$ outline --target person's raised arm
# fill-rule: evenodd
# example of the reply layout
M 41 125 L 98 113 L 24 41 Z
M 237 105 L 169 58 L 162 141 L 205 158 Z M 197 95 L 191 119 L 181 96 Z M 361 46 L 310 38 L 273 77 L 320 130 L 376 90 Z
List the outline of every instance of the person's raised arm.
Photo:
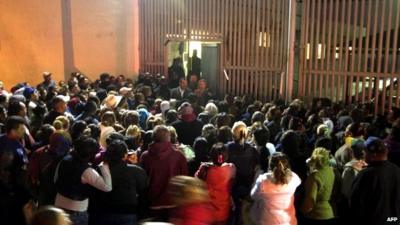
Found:
M 84 171 L 81 177 L 82 184 L 83 183 L 85 183 L 90 185 L 102 191 L 106 192 L 110 192 L 112 189 L 112 183 L 110 171 L 108 164 L 103 164 L 99 166 L 101 171 L 101 175 L 95 170 L 93 168 L 89 168 Z

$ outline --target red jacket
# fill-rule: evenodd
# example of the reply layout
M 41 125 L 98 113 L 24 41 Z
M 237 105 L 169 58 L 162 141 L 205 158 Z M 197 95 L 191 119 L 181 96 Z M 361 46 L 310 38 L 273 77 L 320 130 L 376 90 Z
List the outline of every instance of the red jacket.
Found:
M 195 203 L 197 204 L 192 204 L 184 206 L 179 207 L 174 210 L 173 210 L 170 221 L 172 223 L 175 225 L 208 225 L 213 223 L 212 208 L 209 203 Z
M 223 222 L 228 219 L 231 206 L 230 202 L 231 190 L 232 182 L 235 176 L 236 172 L 236 167 L 231 163 L 225 163 L 220 166 L 214 166 L 212 165 L 208 166 L 207 173 L 206 177 L 204 179 L 206 183 L 209 192 L 211 204 L 213 208 L 213 216 L 215 221 L 219 222 Z M 203 164 L 199 169 L 196 174 L 197 177 L 200 171 L 204 168 L 201 168 L 207 165 Z
M 150 144 L 148 151 L 144 152 L 141 156 L 140 161 L 141 166 L 143 167 L 150 179 L 149 192 L 150 207 L 165 207 L 172 206 L 172 204 L 167 193 L 167 188 L 170 178 L 179 175 L 188 175 L 188 170 L 187 163 L 186 159 L 182 153 L 174 148 L 173 144 L 169 142 L 161 142 L 157 143 Z

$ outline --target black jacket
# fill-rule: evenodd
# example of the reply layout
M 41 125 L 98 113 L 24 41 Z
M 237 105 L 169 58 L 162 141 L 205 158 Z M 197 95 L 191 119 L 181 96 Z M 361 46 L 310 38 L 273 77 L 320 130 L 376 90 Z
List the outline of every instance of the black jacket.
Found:
M 144 195 L 144 193 L 148 186 L 148 178 L 145 172 L 141 167 L 123 162 L 114 165 L 110 165 L 110 171 L 112 180 L 112 184 L 113 188 L 111 192 L 96 191 L 95 199 L 93 199 L 96 204 L 94 206 L 96 212 L 99 213 L 124 214 L 136 214 L 138 207 L 140 204 L 140 200 Z
M 191 122 L 187 122 L 182 120 L 179 120 L 171 124 L 175 129 L 177 133 L 179 142 L 188 145 L 192 146 L 194 142 L 195 139 L 199 136 L 201 136 L 201 130 L 202 132 L 203 123 L 199 120 L 197 119 Z
M 179 89 L 179 87 L 177 87 L 172 89 L 171 88 L 171 92 L 170 97 L 174 99 L 181 100 L 185 99 L 190 95 L 191 91 L 190 89 L 186 89 L 183 94 L 183 95 L 182 97 Z
M 370 163 L 368 167 L 360 172 L 356 177 L 353 183 L 350 201 L 350 209 L 351 217 L 353 220 L 351 224 L 376 225 L 397 224 L 400 218 L 400 168 L 388 161 L 384 161 L 382 162 L 378 162 Z M 394 223 L 394 218 L 397 217 L 397 223 Z
M 235 181 L 233 188 L 233 192 L 240 190 L 240 195 L 249 195 L 250 193 L 251 187 L 253 183 L 255 175 L 255 169 L 258 164 L 259 166 L 260 159 L 260 155 L 254 147 L 248 143 L 244 143 L 244 145 L 234 142 L 230 142 L 227 144 L 228 154 L 228 162 L 232 163 L 236 166 L 237 170 Z M 237 195 L 239 193 L 233 193 Z

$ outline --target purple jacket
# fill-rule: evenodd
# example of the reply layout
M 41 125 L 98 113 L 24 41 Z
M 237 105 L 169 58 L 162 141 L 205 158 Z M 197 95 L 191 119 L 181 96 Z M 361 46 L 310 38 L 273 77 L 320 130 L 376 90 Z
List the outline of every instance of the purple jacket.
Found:
M 170 178 L 179 175 L 187 175 L 188 171 L 187 162 L 185 156 L 179 151 L 175 149 L 172 143 L 168 142 L 161 142 L 157 143 L 150 144 L 148 151 L 144 152 L 141 156 L 140 161 L 141 166 L 146 172 L 150 179 L 150 185 L 148 195 L 151 203 L 150 207 L 167 207 L 172 205 L 170 201 L 169 197 L 167 193 L 167 189 Z

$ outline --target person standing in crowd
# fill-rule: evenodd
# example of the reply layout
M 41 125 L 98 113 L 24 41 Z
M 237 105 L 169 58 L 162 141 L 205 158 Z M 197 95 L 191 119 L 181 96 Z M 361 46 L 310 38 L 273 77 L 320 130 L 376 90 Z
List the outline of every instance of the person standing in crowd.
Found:
M 393 123 L 391 132 L 384 141 L 388 149 L 388 157 L 389 161 L 395 164 L 400 167 L 400 119 L 398 119 Z
M 45 71 L 47 72 L 43 72 L 43 77 L 44 81 L 37 86 L 37 88 L 42 88 L 46 90 L 46 91 L 50 91 L 48 90 L 52 87 L 55 87 L 56 85 L 55 81 L 53 80 L 52 79 L 52 73 Z
M 69 214 L 74 225 L 88 225 L 88 215 L 87 210 L 89 202 L 88 198 L 91 187 L 98 189 L 105 192 L 110 192 L 112 189 L 112 182 L 108 163 L 104 163 L 100 166 L 101 176 L 97 171 L 90 167 L 89 163 L 93 160 L 99 148 L 99 146 L 95 139 L 83 136 L 76 140 L 75 140 L 73 152 L 64 157 L 58 165 L 55 174 L 54 180 L 56 185 L 57 193 L 55 201 L 55 206 L 62 208 Z
M 175 176 L 169 181 L 168 191 L 172 201 L 176 207 L 172 211 L 169 221 L 175 225 L 211 225 L 213 221 L 212 213 L 213 209 L 209 202 L 209 197 L 206 186 L 203 181 L 197 178 L 186 176 Z
M 57 96 L 53 98 L 52 103 L 52 110 L 48 112 L 48 113 L 45 117 L 43 123 L 48 124 L 53 124 L 54 120 L 59 116 L 65 116 L 65 114 L 67 110 L 67 105 L 64 99 L 60 96 Z
M 185 102 L 179 107 L 178 112 L 179 116 L 179 120 L 171 124 L 175 129 L 177 131 L 178 137 L 179 142 L 183 144 L 192 146 L 196 137 L 201 136 L 202 129 L 203 125 L 201 121 L 197 119 L 196 115 L 194 113 L 193 108 L 191 104 Z
M 176 150 L 171 142 L 171 135 L 169 129 L 163 125 L 157 125 L 153 131 L 153 143 L 149 145 L 148 150 L 141 154 L 140 164 L 147 174 L 150 180 L 149 186 L 148 197 L 149 204 L 152 211 L 151 213 L 157 220 L 166 221 L 168 220 L 169 210 L 174 207 L 168 195 L 167 190 L 168 183 L 171 178 L 178 175 L 188 175 L 188 168 L 186 158 L 180 151 Z
M 269 142 L 269 130 L 263 127 L 256 129 L 253 133 L 253 142 L 256 148 L 256 149 L 260 155 L 260 160 L 259 165 L 260 163 L 260 168 L 264 173 L 268 171 L 269 165 L 269 156 L 275 153 L 275 148 L 273 144 Z
M 351 189 L 354 180 L 357 176 L 357 175 L 363 168 L 367 166 L 366 162 L 365 161 L 365 146 L 364 141 L 360 140 L 357 140 L 356 142 L 351 145 L 352 158 L 349 162 L 345 164 L 343 173 L 342 174 L 342 180 L 341 191 L 346 199 L 348 203 L 350 199 Z
M 232 186 L 236 173 L 236 167 L 231 163 L 226 163 L 227 157 L 227 150 L 223 143 L 218 143 L 213 145 L 210 152 L 211 163 L 203 163 L 197 171 L 195 176 L 205 181 L 209 193 L 211 204 L 214 210 L 213 214 L 214 225 L 224 225 L 227 223 L 231 208 L 231 190 Z
M 251 188 L 255 179 L 256 172 L 259 161 L 259 155 L 257 151 L 250 143 L 246 142 L 248 132 L 246 124 L 240 121 L 235 123 L 232 129 L 233 137 L 233 141 L 227 144 L 228 152 L 228 161 L 226 162 L 232 163 L 237 167 L 236 177 L 232 191 L 232 195 L 235 206 L 234 214 L 232 219 L 234 224 L 242 224 L 242 220 L 241 209 L 243 200 L 249 198 L 250 194 Z
M 175 88 L 171 89 L 171 94 L 170 94 L 172 99 L 181 100 L 187 99 L 188 97 L 192 91 L 188 87 L 188 83 L 186 79 L 185 78 L 181 78 L 179 81 L 179 86 Z
M 49 144 L 35 151 L 32 155 L 29 162 L 28 167 L 28 174 L 33 187 L 33 192 L 37 201 L 39 206 L 54 205 L 55 198 L 57 191 L 54 182 L 54 176 L 56 168 L 58 164 L 65 155 L 69 153 L 72 143 L 72 139 L 68 132 L 64 131 L 57 131 L 50 136 Z
M 198 82 L 199 80 L 199 76 L 195 75 L 197 74 L 190 73 L 190 76 L 188 76 L 188 81 L 189 85 L 188 83 L 190 89 L 193 90 L 197 89 Z
M 201 105 L 205 105 L 208 101 L 208 100 L 212 98 L 212 94 L 208 88 L 206 80 L 202 79 L 201 78 L 198 82 L 197 89 L 194 90 L 194 93 L 197 97 L 200 104 Z
M 192 53 L 192 57 L 189 58 L 188 65 L 188 70 L 191 72 L 190 75 L 194 75 L 198 78 L 196 79 L 199 80 L 201 75 L 201 60 L 197 55 L 197 51 L 195 48 Z
M 25 124 L 24 118 L 17 116 L 10 116 L 6 121 L 5 127 L 6 133 L 0 136 L 0 198 L 1 196 L 0 205 L 0 216 L 2 219 L 1 223 L 20 225 L 24 224 L 24 218 L 22 214 L 22 207 L 28 202 L 30 197 L 29 190 L 27 183 L 26 168 L 28 161 L 27 153 L 21 141 L 24 137 L 26 129 L 24 124 Z
M 306 224 L 311 225 L 328 225 L 335 224 L 334 214 L 333 209 L 330 202 L 335 179 L 335 175 L 333 169 L 329 165 L 330 152 L 323 148 L 316 148 L 313 152 L 311 157 L 308 163 L 310 173 L 305 182 L 305 196 L 303 202 L 302 209 L 301 209 L 303 213 L 306 218 Z
M 145 191 L 148 185 L 148 179 L 144 170 L 138 166 L 126 163 L 128 152 L 127 145 L 122 140 L 116 139 L 111 142 L 107 147 L 107 150 L 105 154 L 105 159 L 109 164 L 113 186 L 113 190 L 110 192 L 97 191 L 93 200 L 95 203 L 94 208 L 95 225 L 109 225 L 113 224 L 124 225 L 136 225 L 139 208 L 144 206 L 144 202 L 139 201 L 144 199 Z
M 269 168 L 269 172 L 259 175 L 251 192 L 251 196 L 254 200 L 254 202 L 250 212 L 251 218 L 256 225 L 276 225 L 285 224 L 296 225 L 297 223 L 296 214 L 294 206 L 294 195 L 296 188 L 300 185 L 301 181 L 297 174 L 291 171 L 288 159 L 285 154 L 277 152 L 270 157 Z
M 185 79 L 185 73 L 182 64 L 182 58 L 180 57 L 176 57 L 178 58 L 174 58 L 173 61 L 172 65 L 168 68 L 169 86 L 171 88 L 176 88 L 179 84 L 179 83 L 182 78 Z
M 365 159 L 368 164 L 367 168 L 359 172 L 354 181 L 352 186 L 350 198 L 350 204 L 351 224 L 358 225 L 376 225 L 395 224 L 393 218 L 397 218 L 397 223 L 400 215 L 400 168 L 394 164 L 388 161 L 388 151 L 383 141 L 377 138 L 370 138 L 366 140 L 366 152 Z

